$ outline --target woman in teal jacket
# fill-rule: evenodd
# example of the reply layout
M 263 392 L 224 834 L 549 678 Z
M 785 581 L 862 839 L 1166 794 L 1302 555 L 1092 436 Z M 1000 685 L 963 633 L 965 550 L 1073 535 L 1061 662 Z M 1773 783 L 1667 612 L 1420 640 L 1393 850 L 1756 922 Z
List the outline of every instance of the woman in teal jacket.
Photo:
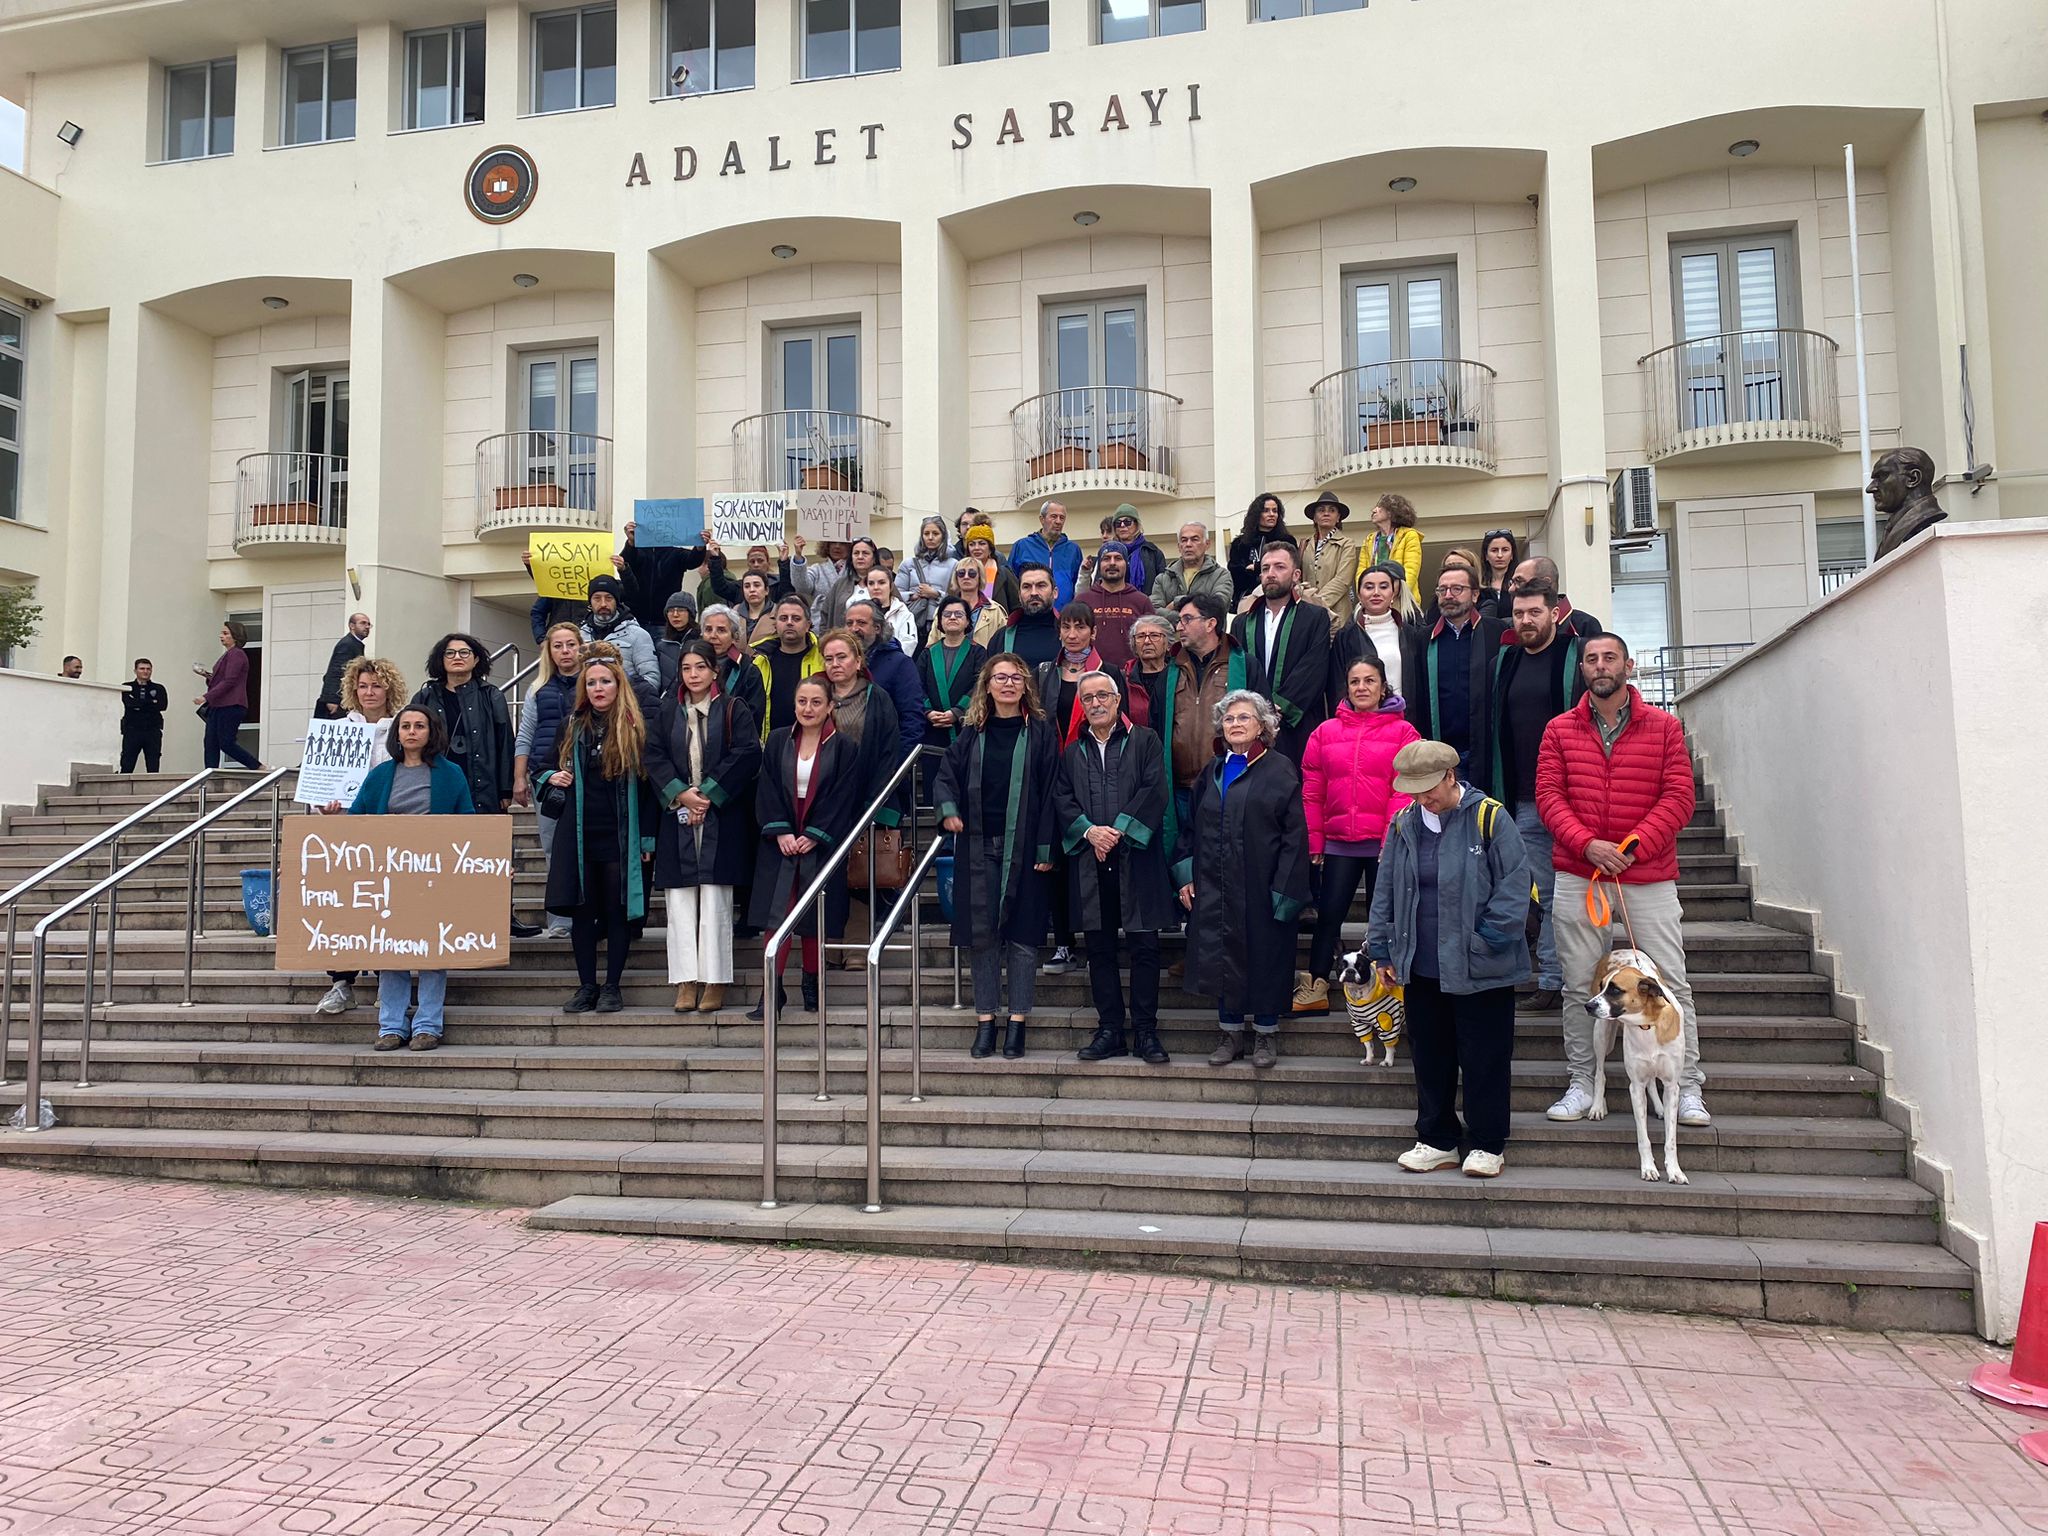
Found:
M 466 774 L 446 758 L 447 730 L 438 712 L 416 704 L 400 710 L 387 737 L 391 760 L 371 769 L 349 810 L 352 815 L 474 814 L 474 807 Z M 375 1050 L 388 1051 L 408 1046 L 415 1051 L 436 1050 L 443 1035 L 447 971 L 388 969 L 380 972 L 378 992 L 379 1030 Z M 406 1015 L 417 975 L 417 1005 L 409 1026 Z

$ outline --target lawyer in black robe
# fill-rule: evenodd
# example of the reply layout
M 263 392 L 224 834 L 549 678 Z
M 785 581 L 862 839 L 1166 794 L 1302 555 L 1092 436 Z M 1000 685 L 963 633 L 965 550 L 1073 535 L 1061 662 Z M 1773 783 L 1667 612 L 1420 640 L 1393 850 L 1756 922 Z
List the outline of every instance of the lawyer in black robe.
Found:
M 825 736 L 814 759 L 809 794 L 800 796 L 796 787 L 795 726 L 773 730 L 765 743 L 755 807 L 759 827 L 749 921 L 764 930 L 774 930 L 789 912 L 791 902 L 808 888 L 825 862 L 848 835 L 870 796 L 860 777 L 857 750 L 834 730 Z M 843 877 L 827 881 L 825 898 L 827 939 L 843 935 L 849 906 L 848 887 Z M 784 833 L 810 837 L 818 846 L 809 854 L 784 856 L 776 840 Z M 807 908 L 793 931 L 804 937 L 816 937 L 815 904 Z
M 647 777 L 664 809 L 656 835 L 655 884 L 665 890 L 705 886 L 735 887 L 745 882 L 753 866 L 757 846 L 749 806 L 762 757 L 757 716 L 736 696 L 718 691 L 710 699 L 702 757 L 704 778 L 695 785 L 712 804 L 700 826 L 683 827 L 674 813 L 675 801 L 692 784 L 686 706 L 674 693 L 664 699 L 645 744 Z
M 1225 793 L 1221 782 L 1230 757 L 1221 755 L 1199 772 L 1194 784 L 1191 820 L 1174 879 L 1196 887 L 1187 933 L 1185 982 L 1188 990 L 1216 998 L 1227 1029 L 1241 1029 L 1243 1017 L 1274 1018 L 1291 1014 L 1299 913 L 1311 897 L 1310 865 L 1301 780 L 1292 762 L 1276 750 L 1247 753 L 1249 761 Z
M 1041 716 L 1027 717 L 1011 748 L 1004 820 L 996 822 L 984 814 L 984 781 L 987 770 L 984 729 L 965 726 L 942 758 L 935 793 L 941 818 L 959 816 L 965 828 L 956 835 L 955 879 L 951 943 L 970 950 L 1004 942 L 1033 947 L 1043 943 L 1049 918 L 1051 877 L 1034 869 L 1035 864 L 1050 863 L 1055 836 L 1053 789 L 1059 770 L 1059 747 L 1051 724 Z
M 1299 768 L 1308 737 L 1327 716 L 1325 687 L 1331 628 L 1327 611 L 1315 604 L 1291 598 L 1282 611 L 1272 667 L 1266 666 L 1266 603 L 1262 600 L 1235 620 L 1230 634 L 1241 653 L 1245 676 L 1243 685 L 1272 703 L 1280 714 L 1280 727 L 1273 746 Z

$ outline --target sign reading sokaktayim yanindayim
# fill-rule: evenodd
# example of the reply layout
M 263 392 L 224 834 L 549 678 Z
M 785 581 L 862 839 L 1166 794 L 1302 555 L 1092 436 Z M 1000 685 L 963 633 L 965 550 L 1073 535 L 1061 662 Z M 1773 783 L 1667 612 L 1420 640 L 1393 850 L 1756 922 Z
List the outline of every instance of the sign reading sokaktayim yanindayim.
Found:
M 512 867 L 510 818 L 494 816 L 294 816 L 283 820 L 276 902 L 276 968 L 282 971 L 483 969 L 508 965 Z
M 386 757 L 383 732 L 377 725 L 345 719 L 313 719 L 308 725 L 295 798 L 302 804 L 319 807 L 338 801 L 345 807 L 351 804 L 371 768 Z

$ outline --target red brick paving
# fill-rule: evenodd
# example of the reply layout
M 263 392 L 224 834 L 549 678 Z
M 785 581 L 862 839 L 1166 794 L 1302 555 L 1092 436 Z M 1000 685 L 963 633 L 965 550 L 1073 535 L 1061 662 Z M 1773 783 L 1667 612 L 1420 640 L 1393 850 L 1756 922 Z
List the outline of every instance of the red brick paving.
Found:
M 1627 1536 L 1995 1536 L 2048 1531 L 2048 1475 L 2012 1448 L 2025 1423 L 1974 1402 L 1960 1384 L 1987 1349 L 1967 1338 L 1849 1334 L 1755 1323 L 920 1259 L 529 1231 L 514 1212 L 395 1200 L 1 1171 L 0 1194 L 0 1534 L 238 1536 L 288 1532 L 351 1536 L 1113 1536 L 1308 1536 L 1312 1533 Z

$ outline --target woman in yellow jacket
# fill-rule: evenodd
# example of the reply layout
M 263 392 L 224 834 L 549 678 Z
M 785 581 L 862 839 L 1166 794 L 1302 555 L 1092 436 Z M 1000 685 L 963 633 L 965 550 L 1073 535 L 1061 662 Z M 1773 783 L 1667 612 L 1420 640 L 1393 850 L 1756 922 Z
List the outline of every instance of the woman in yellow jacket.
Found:
M 1413 504 L 1401 494 L 1389 492 L 1381 496 L 1371 509 L 1370 519 L 1375 532 L 1362 548 L 1354 581 L 1373 565 L 1391 561 L 1400 565 L 1406 572 L 1406 588 L 1411 591 L 1418 591 L 1422 559 L 1422 538 L 1416 526 L 1416 513 Z

